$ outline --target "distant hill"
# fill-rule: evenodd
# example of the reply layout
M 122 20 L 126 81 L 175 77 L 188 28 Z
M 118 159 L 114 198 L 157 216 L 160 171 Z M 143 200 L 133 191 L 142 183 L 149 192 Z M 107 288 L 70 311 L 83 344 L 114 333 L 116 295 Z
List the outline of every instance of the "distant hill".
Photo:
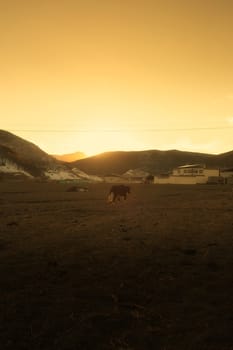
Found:
M 66 162 L 55 159 L 53 156 L 49 155 L 34 144 L 4 130 L 0 130 L 0 178 L 11 176 L 16 176 L 57 180 L 64 179 L 68 179 L 73 180 L 78 179 L 82 179 L 86 181 L 102 181 L 102 177 L 111 174 L 122 175 L 129 171 L 137 169 L 137 173 L 144 172 L 155 175 L 169 172 L 174 168 L 181 165 L 197 163 L 204 164 L 208 167 L 227 168 L 233 168 L 233 151 L 216 155 L 202 153 L 186 152 L 175 150 L 162 151 L 154 150 L 126 152 L 122 151 L 110 152 L 106 152 L 95 156 L 82 159 L 71 162 Z
M 57 165 L 57 161 L 52 157 L 38 147 L 32 143 L 21 138 L 11 133 L 6 131 L 0 130 L 0 154 L 2 162 L 3 163 L 7 161 L 13 165 L 14 163 L 20 169 L 22 169 L 33 176 L 41 176 L 44 170 L 46 170 Z
M 82 159 L 86 158 L 86 155 L 82 152 L 75 152 L 75 153 L 59 155 L 56 155 L 52 154 L 51 156 L 58 160 L 66 162 L 71 162 Z
M 78 179 L 82 179 L 89 180 L 90 178 L 88 175 L 76 168 L 74 169 L 67 163 L 62 162 L 49 155 L 34 144 L 9 132 L 0 129 L 0 178 L 4 179 L 7 178 L 35 178 L 56 180 L 67 179 L 73 180 Z
M 71 163 L 73 167 L 76 166 L 83 171 L 89 174 L 93 174 L 101 176 L 105 175 L 109 173 L 122 174 L 131 169 L 139 169 L 154 174 L 168 173 L 174 168 L 181 165 L 188 164 L 199 163 L 204 164 L 208 167 L 215 167 L 224 168 L 233 166 L 233 151 L 217 155 L 207 154 L 203 153 L 187 152 L 175 150 L 162 151 L 156 150 L 149 150 L 147 151 L 143 151 L 125 152 L 121 151 L 117 152 L 107 152 Z

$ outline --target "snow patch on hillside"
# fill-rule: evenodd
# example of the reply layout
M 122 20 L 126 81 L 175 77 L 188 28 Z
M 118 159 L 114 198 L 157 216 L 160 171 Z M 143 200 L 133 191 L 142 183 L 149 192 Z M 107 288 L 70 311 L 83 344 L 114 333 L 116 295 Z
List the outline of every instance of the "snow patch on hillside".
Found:
M 8 160 L 4 160 L 4 161 L 0 162 L 0 173 L 8 173 L 23 174 L 28 177 L 32 178 L 32 175 L 27 172 L 21 168 L 19 167 L 14 163 Z
M 93 175 L 89 175 L 80 170 L 76 168 L 72 169 L 64 167 L 58 166 L 59 167 L 53 166 L 53 168 L 49 168 L 43 172 L 42 178 L 43 176 L 49 180 L 68 180 L 73 181 L 77 180 L 81 181 L 94 182 L 94 183 L 99 182 L 103 182 L 103 178 Z M 30 173 L 26 171 L 21 167 L 12 161 L 8 159 L 4 158 L 0 158 L 0 173 L 2 173 L 14 175 L 23 175 L 29 178 L 33 179 L 35 177 L 30 174 Z
M 131 169 L 129 170 L 123 174 L 123 176 L 134 177 L 145 177 L 149 175 L 149 173 L 144 171 L 140 169 Z
M 71 172 L 67 170 L 60 170 L 53 169 L 55 170 L 48 170 L 44 172 L 44 175 L 50 179 L 51 180 L 74 180 L 78 178 L 76 175 Z
M 75 168 L 71 170 L 59 169 L 53 169 L 47 170 L 44 174 L 48 179 L 53 180 L 79 180 L 91 182 L 100 182 L 104 181 L 100 177 L 92 175 L 89 175 L 80 170 L 76 168 Z
M 76 168 L 73 168 L 72 171 L 80 178 L 84 180 L 86 180 L 92 182 L 103 182 L 103 179 L 101 177 L 93 175 L 89 175 L 82 171 Z

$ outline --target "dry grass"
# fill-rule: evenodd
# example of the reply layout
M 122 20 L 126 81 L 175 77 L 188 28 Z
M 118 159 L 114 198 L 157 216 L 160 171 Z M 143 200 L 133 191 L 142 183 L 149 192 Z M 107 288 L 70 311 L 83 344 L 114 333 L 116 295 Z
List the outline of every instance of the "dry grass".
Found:
M 171 350 L 233 350 L 233 273 L 233 214 L 232 190 L 226 186 L 210 186 L 134 185 L 128 200 L 114 204 L 107 203 L 107 196 L 110 184 L 89 185 L 89 192 L 67 192 L 68 184 L 12 183 L 1 182 L 0 187 L 0 285 L 1 291 L 0 308 L 0 342 L 2 350 L 54 350 L 86 350 L 142 350 L 146 349 Z

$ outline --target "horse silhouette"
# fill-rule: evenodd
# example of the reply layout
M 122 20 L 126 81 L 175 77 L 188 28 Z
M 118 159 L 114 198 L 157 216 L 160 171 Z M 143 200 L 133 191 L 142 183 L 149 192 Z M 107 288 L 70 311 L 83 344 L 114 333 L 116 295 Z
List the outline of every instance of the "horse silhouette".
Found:
M 116 202 L 114 201 L 118 200 L 120 201 L 123 196 L 124 200 L 126 200 L 127 196 L 127 195 L 131 193 L 130 187 L 125 185 L 113 185 L 110 190 L 109 193 L 108 198 L 110 202 Z

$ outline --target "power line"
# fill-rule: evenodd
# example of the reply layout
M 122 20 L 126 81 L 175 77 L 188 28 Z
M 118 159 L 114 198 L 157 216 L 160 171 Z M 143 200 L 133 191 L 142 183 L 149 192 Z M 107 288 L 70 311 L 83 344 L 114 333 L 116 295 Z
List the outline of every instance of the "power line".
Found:
M 131 132 L 168 132 L 187 131 L 191 131 L 212 130 L 222 130 L 233 129 L 233 126 L 223 126 L 221 127 L 207 127 L 185 128 L 169 128 L 165 129 L 161 128 L 154 128 L 148 129 L 150 128 L 138 129 L 104 129 L 100 130 L 92 129 L 86 129 L 58 130 L 53 129 L 47 130 L 23 129 L 9 129 L 10 132 L 20 132 L 41 133 L 90 133 L 88 132 L 96 133 L 101 132 L 106 133 L 110 133 Z

